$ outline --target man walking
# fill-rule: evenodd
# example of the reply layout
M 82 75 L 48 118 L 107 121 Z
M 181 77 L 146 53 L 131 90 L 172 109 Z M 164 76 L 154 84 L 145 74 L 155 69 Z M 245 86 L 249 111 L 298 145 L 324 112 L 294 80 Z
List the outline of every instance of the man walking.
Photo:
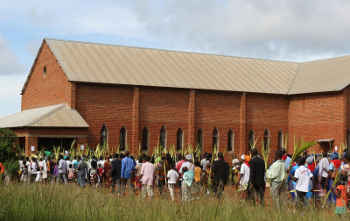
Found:
M 63 184 L 67 184 L 67 165 L 66 160 L 64 160 L 62 155 L 61 154 L 59 158 L 59 163 L 58 168 L 59 178 L 65 183 Z
M 115 191 L 115 185 L 117 185 L 118 190 L 117 190 L 119 195 L 120 194 L 121 182 L 121 164 L 122 164 L 118 154 L 117 153 L 114 155 L 114 159 L 112 160 L 111 167 L 112 186 L 112 193 L 116 192 Z
M 84 158 L 85 157 L 81 157 L 80 161 L 77 168 L 78 172 L 78 178 L 77 176 L 78 180 L 78 184 L 82 187 L 85 187 L 86 183 L 86 181 L 88 173 L 88 166 Z
M 150 162 L 150 158 L 149 156 L 145 156 L 144 162 L 142 164 L 141 169 L 141 173 L 142 191 L 142 198 L 145 198 L 147 194 L 149 198 L 152 198 L 153 196 L 153 187 L 155 171 L 155 166 Z
M 134 160 L 129 156 L 129 152 L 127 151 L 126 150 L 125 156 L 122 160 L 121 167 L 122 188 L 122 193 L 125 194 L 126 190 L 126 185 L 129 185 L 130 189 L 134 189 L 131 180 L 132 177 L 131 177 L 136 165 L 135 164 Z
M 219 152 L 218 155 L 218 160 L 214 161 L 212 168 L 212 172 L 214 188 L 213 191 L 218 199 L 219 198 L 220 198 L 224 190 L 224 186 L 226 185 L 228 179 L 229 173 L 229 167 L 227 163 L 225 162 L 224 158 L 223 153 Z
M 280 198 L 282 191 L 283 193 L 284 188 L 283 188 L 285 183 L 286 173 L 285 163 L 282 159 L 283 155 L 283 151 L 281 150 L 277 150 L 276 153 L 276 161 L 271 165 L 266 174 L 266 178 L 270 181 L 270 190 L 273 201 L 275 205 L 279 210 L 281 206 L 281 202 Z
M 257 149 L 253 148 L 251 154 L 252 154 L 252 158 L 249 164 L 250 164 L 250 169 L 249 188 L 248 192 L 250 196 L 254 203 L 256 202 L 257 195 L 259 198 L 260 203 L 263 207 L 264 203 L 264 199 L 265 185 L 266 185 L 265 180 L 265 163 L 263 159 L 259 156 Z

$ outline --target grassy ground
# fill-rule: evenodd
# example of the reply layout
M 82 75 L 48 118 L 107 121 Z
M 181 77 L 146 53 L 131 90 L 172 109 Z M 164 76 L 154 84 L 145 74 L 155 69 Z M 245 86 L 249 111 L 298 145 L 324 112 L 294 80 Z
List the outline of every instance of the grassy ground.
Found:
M 59 185 L 34 185 L 12 184 L 8 186 L 0 185 L 0 220 L 21 220 L 32 221 L 48 220 L 52 221 L 59 220 L 96 220 L 100 221 L 107 220 L 138 220 L 142 221 L 171 220 L 251 220 L 260 221 L 267 220 L 271 221 L 280 220 L 286 221 L 291 220 L 296 220 L 300 221 L 307 220 L 334 220 L 339 218 L 333 216 L 333 210 L 320 210 L 304 209 L 300 211 L 296 211 L 293 209 L 285 209 L 279 212 L 269 206 L 265 208 L 251 206 L 245 203 L 231 193 L 226 193 L 221 202 L 211 197 L 203 197 L 202 199 L 186 203 L 176 202 L 172 202 L 165 198 L 156 197 L 152 200 L 141 200 L 139 196 L 126 196 L 120 198 L 110 193 L 105 189 L 100 189 L 88 188 L 82 189 L 73 184 L 69 184 L 69 186 Z

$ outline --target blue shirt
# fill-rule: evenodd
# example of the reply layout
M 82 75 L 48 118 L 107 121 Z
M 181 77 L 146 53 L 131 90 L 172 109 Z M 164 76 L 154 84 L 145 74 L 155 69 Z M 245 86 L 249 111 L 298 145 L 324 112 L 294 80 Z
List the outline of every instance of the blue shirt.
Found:
M 287 158 L 285 160 L 285 165 L 286 171 L 288 169 L 291 163 L 291 159 L 288 155 Z
M 125 179 L 129 179 L 131 176 L 133 169 L 134 171 L 135 165 L 135 164 L 133 160 L 129 157 L 125 157 L 122 161 L 121 176 L 121 178 Z

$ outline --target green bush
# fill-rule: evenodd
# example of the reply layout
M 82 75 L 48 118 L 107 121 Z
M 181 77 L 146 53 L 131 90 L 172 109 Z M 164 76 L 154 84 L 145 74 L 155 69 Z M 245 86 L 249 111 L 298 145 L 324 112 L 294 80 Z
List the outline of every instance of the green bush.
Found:
M 8 176 L 13 177 L 17 176 L 19 169 L 19 165 L 18 161 L 14 160 L 9 160 L 4 163 L 5 171 L 5 172 Z
M 16 154 L 18 151 L 17 139 L 16 134 L 12 131 L 8 129 L 1 129 L 0 127 L 0 162 L 4 162 L 10 160 L 15 160 L 16 158 Z

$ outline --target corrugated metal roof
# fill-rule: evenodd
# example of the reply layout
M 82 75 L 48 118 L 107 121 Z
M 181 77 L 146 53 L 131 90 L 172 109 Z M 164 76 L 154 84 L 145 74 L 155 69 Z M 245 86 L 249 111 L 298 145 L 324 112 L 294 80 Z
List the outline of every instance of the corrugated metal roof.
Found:
M 178 88 L 251 92 L 289 95 L 331 91 L 340 91 L 350 84 L 350 76 L 348 72 L 350 65 L 350 56 L 301 63 L 236 57 L 198 53 L 163 50 L 93 43 L 48 39 L 44 39 L 47 43 L 66 75 L 69 81 L 78 82 L 113 84 Z M 22 91 L 24 91 L 31 74 L 30 72 Z
M 295 75 L 298 64 L 294 62 L 287 62 L 216 55 L 141 48 L 90 43 L 46 39 L 47 44 L 55 56 L 70 81 L 116 84 L 181 88 L 206 89 L 211 90 L 256 92 L 279 94 L 286 94 Z
M 350 56 L 345 56 L 336 58 L 301 63 L 294 82 L 288 94 L 300 94 L 318 92 L 339 91 L 343 89 L 349 85 L 350 81 Z
M 85 128 L 90 126 L 86 122 L 77 111 L 72 109 L 65 104 L 58 104 L 60 105 L 55 105 L 44 107 L 31 109 L 16 113 L 0 119 L 0 128 L 6 128 L 29 127 L 66 127 Z

